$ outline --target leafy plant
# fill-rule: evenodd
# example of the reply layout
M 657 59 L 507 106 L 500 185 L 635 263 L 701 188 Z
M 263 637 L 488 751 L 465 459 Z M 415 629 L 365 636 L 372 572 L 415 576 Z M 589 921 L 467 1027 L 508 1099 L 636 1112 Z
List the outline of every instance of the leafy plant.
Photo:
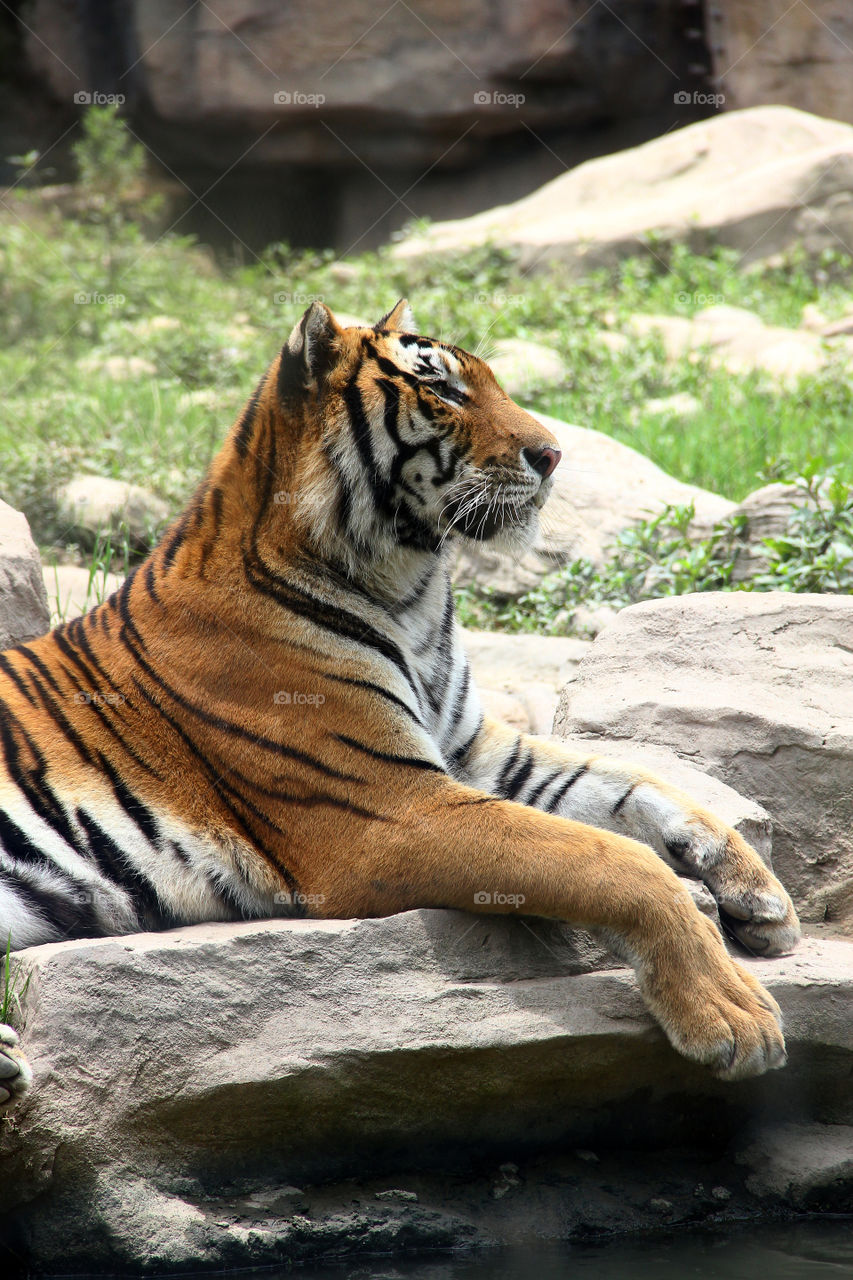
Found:
M 457 608 L 463 625 L 502 630 L 571 633 L 577 630 L 576 613 L 581 606 L 607 606 L 619 608 L 642 600 L 696 592 L 730 590 L 785 590 L 797 592 L 845 592 L 853 590 L 853 487 L 833 472 L 824 470 L 821 458 L 811 458 L 798 476 L 785 464 L 773 466 L 774 476 L 797 488 L 803 501 L 793 506 L 785 535 L 761 540 L 767 566 L 745 581 L 734 581 L 734 570 L 747 541 L 747 519 L 741 514 L 719 522 L 705 538 L 691 535 L 694 506 L 667 506 L 656 516 L 639 522 L 618 534 L 608 559 L 599 572 L 589 560 L 577 560 L 543 577 L 535 588 L 510 601 L 487 589 L 464 588 L 457 591 Z

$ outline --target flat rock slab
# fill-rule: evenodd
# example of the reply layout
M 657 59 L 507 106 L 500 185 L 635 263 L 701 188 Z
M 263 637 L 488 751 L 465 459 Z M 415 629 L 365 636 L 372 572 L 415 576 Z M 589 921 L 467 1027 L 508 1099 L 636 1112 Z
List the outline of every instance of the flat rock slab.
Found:
M 736 592 L 699 594 L 646 602 L 623 609 L 595 641 L 563 695 L 555 722 L 560 732 L 590 740 L 618 739 L 623 757 L 630 758 L 637 743 L 669 747 L 689 763 L 723 781 L 767 810 L 773 823 L 773 857 L 776 870 L 806 921 L 828 920 L 849 929 L 853 926 L 853 625 L 853 600 L 850 596 Z
M 808 940 L 795 955 L 778 961 L 746 961 L 780 1001 L 787 1019 L 790 1060 L 786 1071 L 728 1086 L 674 1054 L 644 1008 L 630 969 L 592 970 L 561 926 L 532 920 L 479 918 L 459 912 L 424 910 L 380 920 L 251 922 L 49 945 L 17 954 L 31 972 L 25 1039 L 35 1074 L 34 1089 L 7 1127 L 2 1232 L 12 1246 L 42 1267 L 231 1265 L 301 1256 L 295 1243 L 316 1229 L 290 1204 L 288 1252 L 276 1254 L 233 1219 L 233 1199 L 274 1182 L 287 1190 L 343 1178 L 385 1175 L 387 1190 L 393 1169 L 447 1167 L 482 1153 L 589 1146 L 593 1142 L 683 1143 L 691 1134 L 702 1144 L 711 1104 L 717 1134 L 741 1135 L 744 1114 L 795 1123 L 851 1123 L 853 944 L 826 938 Z M 420 1219 L 421 1239 L 463 1241 L 465 1234 L 436 1212 Z M 371 1217 L 374 1243 L 407 1206 L 383 1206 L 382 1231 Z M 216 1197 L 232 1206 L 231 1217 L 203 1206 Z

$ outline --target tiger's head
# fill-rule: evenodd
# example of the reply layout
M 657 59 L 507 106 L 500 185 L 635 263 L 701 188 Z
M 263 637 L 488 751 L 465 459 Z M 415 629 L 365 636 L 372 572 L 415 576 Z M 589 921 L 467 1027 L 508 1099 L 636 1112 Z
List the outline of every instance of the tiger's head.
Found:
M 372 328 L 341 327 L 327 306 L 315 301 L 294 328 L 269 376 L 282 414 L 282 481 L 288 483 L 287 517 L 315 542 L 334 539 L 371 556 L 386 554 L 394 546 L 434 552 L 450 537 L 486 542 L 503 551 L 519 549 L 533 540 L 560 453 L 553 435 L 505 394 L 486 363 L 457 347 L 417 334 L 409 305 L 402 300 Z

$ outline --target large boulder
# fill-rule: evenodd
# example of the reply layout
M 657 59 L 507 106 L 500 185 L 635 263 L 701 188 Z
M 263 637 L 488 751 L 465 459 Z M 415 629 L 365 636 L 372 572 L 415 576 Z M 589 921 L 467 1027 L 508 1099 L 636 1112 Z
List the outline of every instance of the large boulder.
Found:
M 853 600 L 846 596 L 735 592 L 698 594 L 645 602 L 627 608 L 598 636 L 560 701 L 554 731 L 586 739 L 616 738 L 629 758 L 635 743 L 662 745 L 761 804 L 772 818 L 774 867 L 806 921 L 829 920 L 850 931 L 853 924 Z
M 726 1085 L 677 1056 L 646 1012 L 629 968 L 601 968 L 602 952 L 556 923 L 432 910 L 377 920 L 251 922 L 47 945 L 16 954 L 30 973 L 25 1038 L 35 1082 L 5 1133 L 2 1238 L 34 1271 L 160 1271 L 283 1263 L 322 1255 L 481 1243 L 660 1225 L 660 1186 L 666 1186 L 668 1222 L 723 1212 L 713 1195 L 697 1199 L 697 1182 L 729 1186 L 733 1216 L 755 1215 L 762 1207 L 724 1151 L 776 1123 L 834 1126 L 853 1122 L 849 1089 L 853 1036 L 849 1018 L 853 945 L 832 939 L 811 939 L 793 956 L 777 961 L 746 961 L 784 1008 L 790 1066 L 758 1080 Z M 851 1188 L 836 1160 L 827 1165 L 832 1208 Z M 691 1142 L 695 1157 L 657 1159 L 655 1151 Z M 645 1155 L 625 1166 L 625 1134 Z M 821 1205 L 821 1177 L 814 1175 L 809 1206 Z
M 94 474 L 83 474 L 75 477 L 61 486 L 56 496 L 57 518 L 65 524 L 68 535 L 76 537 L 86 546 L 93 546 L 99 538 L 120 537 L 125 529 L 131 543 L 137 547 L 145 548 L 157 541 L 157 535 L 171 515 L 169 505 L 144 487 L 126 481 Z
M 0 651 L 43 634 L 50 628 L 50 617 L 38 551 L 32 539 L 26 517 L 0 499 Z
M 853 242 L 853 126 L 785 107 L 762 106 L 701 121 L 629 150 L 589 161 L 563 174 L 521 200 L 465 219 L 438 223 L 400 243 L 394 251 L 400 258 L 457 252 L 488 243 L 517 251 L 524 269 L 559 263 L 575 271 L 618 263 L 625 255 L 644 251 L 650 233 L 660 242 L 683 242 L 699 253 L 718 243 L 737 249 L 744 263 L 764 258 L 795 245 L 812 252 Z
M 503 596 L 516 596 L 536 585 L 546 573 L 577 558 L 589 558 L 598 569 L 607 561 L 608 551 L 616 535 L 637 521 L 659 513 L 667 505 L 694 505 L 698 525 L 706 529 L 732 512 L 736 505 L 725 498 L 671 477 L 645 456 L 601 432 L 563 422 L 548 415 L 531 411 L 557 438 L 563 457 L 554 474 L 554 487 L 542 514 L 540 533 L 532 549 L 520 557 L 503 557 L 484 544 L 461 549 L 454 574 L 457 585 L 489 586 Z
M 472 630 L 464 632 L 464 646 L 486 711 L 522 730 L 544 735 L 549 735 L 561 690 L 574 678 L 577 667 L 589 648 L 589 641 L 563 636 L 545 636 L 529 633 L 518 634 Z

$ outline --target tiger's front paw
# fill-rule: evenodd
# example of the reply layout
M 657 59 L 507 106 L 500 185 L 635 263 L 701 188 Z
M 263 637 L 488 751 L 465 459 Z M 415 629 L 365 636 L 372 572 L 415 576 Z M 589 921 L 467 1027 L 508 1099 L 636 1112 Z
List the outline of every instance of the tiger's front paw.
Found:
M 679 957 L 676 949 L 666 951 L 666 962 L 643 974 L 640 987 L 652 1011 L 656 1015 L 674 1048 L 686 1057 L 708 1066 L 716 1076 L 728 1080 L 742 1079 L 784 1066 L 787 1060 L 782 1028 L 782 1014 L 775 1000 L 748 971 L 729 957 L 713 922 L 699 916 L 699 926 L 684 955 Z
M 728 833 L 723 858 L 711 872 L 707 882 L 717 901 L 724 927 L 749 951 L 760 956 L 776 956 L 789 953 L 795 949 L 800 938 L 800 926 L 791 898 L 778 880 L 750 846 L 734 831 Z
M 690 871 L 701 878 L 714 895 L 726 930 L 750 952 L 765 957 L 787 954 L 795 949 L 800 938 L 800 925 L 790 896 L 758 854 L 736 831 L 703 817 L 667 839 L 667 850 Z
M 28 1089 L 32 1080 L 32 1072 L 26 1059 L 18 1046 L 18 1035 L 9 1025 L 0 1024 L 0 1114 L 12 1106 Z

